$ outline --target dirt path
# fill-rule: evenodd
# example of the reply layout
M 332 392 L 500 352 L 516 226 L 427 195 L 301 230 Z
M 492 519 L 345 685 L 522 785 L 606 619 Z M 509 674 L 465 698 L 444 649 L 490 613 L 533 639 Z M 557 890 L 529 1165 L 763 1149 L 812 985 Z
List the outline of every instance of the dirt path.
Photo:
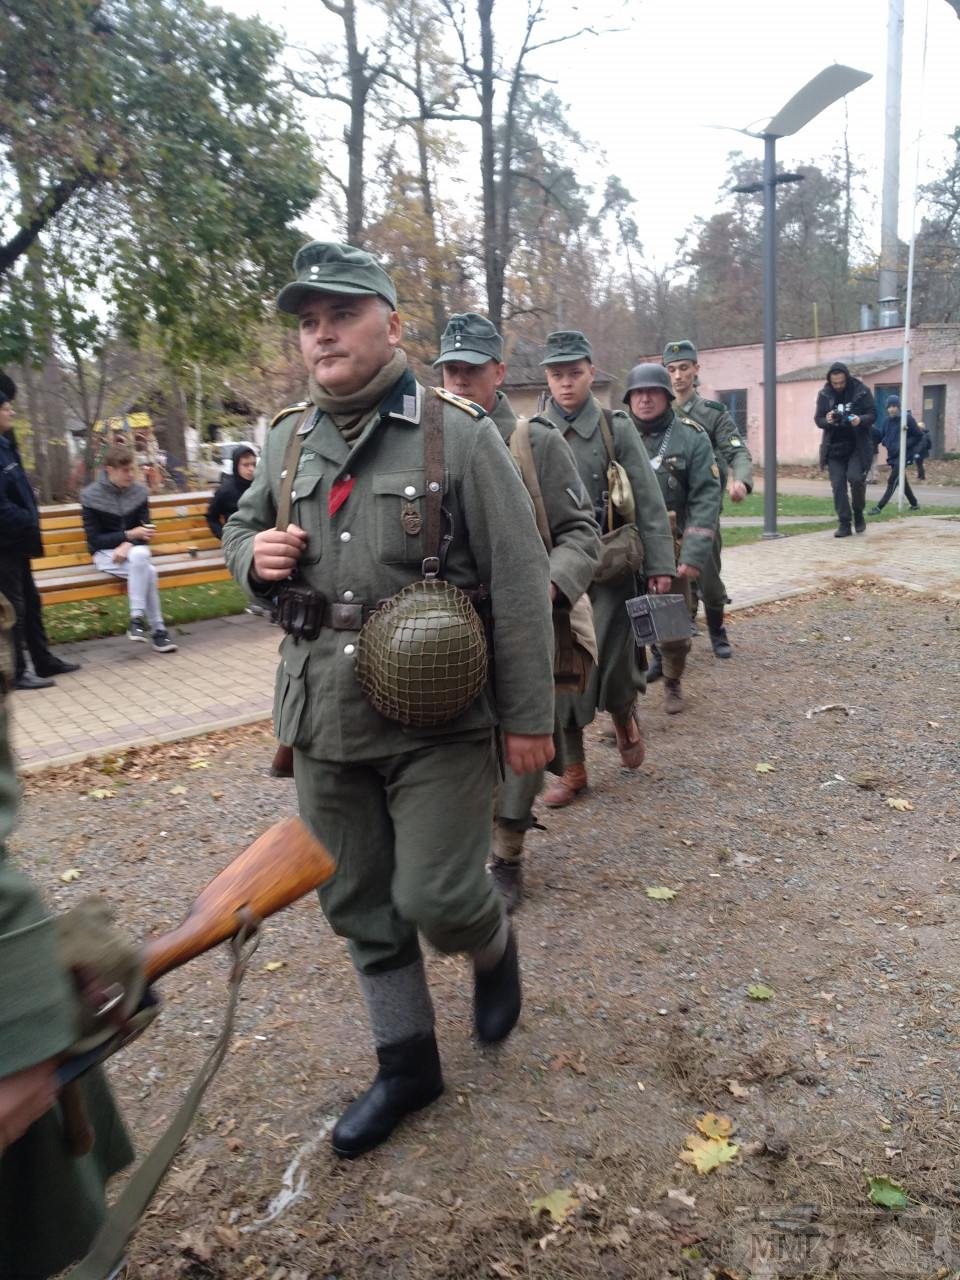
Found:
M 736 659 L 720 665 L 695 641 L 687 713 L 668 722 L 653 688 L 643 711 L 652 764 L 630 776 L 596 734 L 590 752 L 592 791 L 531 841 L 530 900 L 519 916 L 527 1002 L 519 1030 L 501 1051 L 481 1053 L 470 1043 L 468 974 L 460 960 L 429 959 L 448 1088 L 445 1097 L 368 1158 L 346 1165 L 331 1156 L 323 1134 L 344 1103 L 369 1081 L 370 1055 L 361 1005 L 344 952 L 309 901 L 271 923 L 246 984 L 235 1045 L 177 1165 L 133 1245 L 130 1280 L 450 1279 L 464 1277 L 662 1277 L 955 1276 L 959 1267 L 956 1091 L 960 852 L 958 785 L 960 618 L 956 605 L 853 589 L 735 617 Z M 83 891 L 106 894 L 138 931 L 171 925 L 194 894 L 240 845 L 293 805 L 292 786 L 263 777 L 270 738 L 257 727 L 150 751 L 112 774 L 73 772 L 33 778 L 16 844 L 61 907 Z M 217 1031 L 226 961 L 208 956 L 167 983 L 164 1020 L 114 1064 L 112 1073 L 141 1150 L 155 1137 Z M 737 1156 L 705 1176 L 677 1159 L 698 1119 L 712 1111 L 733 1121 Z M 904 1185 L 912 1207 L 899 1215 L 870 1205 L 863 1171 Z M 552 1193 L 557 1217 L 534 1216 L 531 1202 Z M 645 891 L 663 886 L 677 896 L 655 901 Z M 756 983 L 774 993 L 764 1001 L 747 995 Z M 70 866 L 83 874 L 68 886 L 58 876 Z

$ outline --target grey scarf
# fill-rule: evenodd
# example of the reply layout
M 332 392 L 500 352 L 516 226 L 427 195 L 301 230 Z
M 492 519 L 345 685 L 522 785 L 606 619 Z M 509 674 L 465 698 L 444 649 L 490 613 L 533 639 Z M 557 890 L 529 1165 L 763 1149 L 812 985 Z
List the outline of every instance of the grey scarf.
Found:
M 335 396 L 322 387 L 311 375 L 309 381 L 310 398 L 317 407 L 330 416 L 346 441 L 350 443 L 360 436 L 387 393 L 398 381 L 407 368 L 407 355 L 401 348 L 397 348 L 390 359 L 365 386 L 347 396 Z

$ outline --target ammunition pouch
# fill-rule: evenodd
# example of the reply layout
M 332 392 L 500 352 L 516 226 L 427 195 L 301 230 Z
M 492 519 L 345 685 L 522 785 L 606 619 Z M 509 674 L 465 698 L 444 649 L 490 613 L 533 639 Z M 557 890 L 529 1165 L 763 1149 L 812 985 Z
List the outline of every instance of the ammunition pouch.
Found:
M 690 634 L 690 617 L 687 596 L 679 594 L 645 595 L 627 600 L 626 606 L 636 644 L 641 647 L 688 639 Z
M 327 605 L 326 599 L 323 594 L 304 586 L 285 584 L 278 594 L 276 609 L 276 619 L 279 626 L 296 640 L 304 639 L 310 641 L 316 639 L 324 622 L 324 615 Z
M 591 603 L 588 595 L 584 594 L 572 604 L 554 605 L 553 618 L 555 640 L 554 661 L 554 681 L 557 692 L 579 694 L 585 693 L 592 669 L 598 660 L 598 647 Z

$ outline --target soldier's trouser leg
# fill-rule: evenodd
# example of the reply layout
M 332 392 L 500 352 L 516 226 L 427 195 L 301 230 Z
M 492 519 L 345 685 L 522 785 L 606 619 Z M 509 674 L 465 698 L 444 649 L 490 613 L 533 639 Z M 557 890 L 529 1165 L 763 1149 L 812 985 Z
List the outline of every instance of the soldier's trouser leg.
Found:
M 543 771 L 525 775 L 517 775 L 507 764 L 504 778 L 497 791 L 496 806 L 496 822 L 499 827 L 516 832 L 525 832 L 534 825 L 532 813 L 535 800 L 543 784 L 544 775 Z
M 354 964 L 365 976 L 406 967 L 419 959 L 418 929 L 439 951 L 480 954 L 502 945 L 506 935 L 501 902 L 485 870 L 491 842 L 495 758 L 491 740 L 486 738 L 422 749 L 364 766 L 318 761 L 295 749 L 294 768 L 301 815 L 310 829 L 327 845 L 338 871 L 320 892 L 321 904 L 333 930 L 348 939 Z
M 724 609 L 726 602 L 726 590 L 721 578 L 721 540 L 719 527 L 715 536 L 711 553 L 695 585 L 703 602 L 705 610 Z M 696 596 L 691 589 L 691 596 Z
M 585 761 L 583 730 L 575 726 L 567 726 L 562 731 L 563 763 L 565 769 L 571 765 L 583 765 Z
M 685 668 L 686 657 L 692 647 L 690 637 L 679 640 L 664 641 L 659 644 L 663 677 L 668 680 L 681 679 Z M 688 580 L 674 577 L 671 586 L 671 593 L 684 595 L 688 603 L 691 595 Z

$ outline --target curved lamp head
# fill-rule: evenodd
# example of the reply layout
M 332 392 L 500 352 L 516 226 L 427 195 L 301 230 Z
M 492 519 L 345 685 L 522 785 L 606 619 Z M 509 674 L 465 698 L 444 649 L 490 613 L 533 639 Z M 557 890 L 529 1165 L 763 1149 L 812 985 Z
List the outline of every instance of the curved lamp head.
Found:
M 772 136 L 777 138 L 793 135 L 834 102 L 872 78 L 872 74 L 840 64 L 835 64 L 824 69 L 805 85 L 770 119 L 765 128 L 759 131 L 743 130 L 757 137 Z

